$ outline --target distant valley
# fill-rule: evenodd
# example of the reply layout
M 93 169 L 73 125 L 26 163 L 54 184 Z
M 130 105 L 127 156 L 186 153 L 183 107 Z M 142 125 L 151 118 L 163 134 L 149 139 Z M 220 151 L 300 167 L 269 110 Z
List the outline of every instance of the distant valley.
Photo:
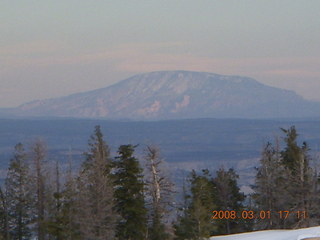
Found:
M 92 91 L 74 94 L 64 97 L 40 100 L 29 102 L 12 109 L 0 109 L 0 116 L 5 117 L 61 117 L 106 119 L 155 120 L 182 119 L 209 118 L 247 118 L 254 119 L 265 118 L 320 117 L 320 103 L 307 101 L 294 92 L 264 85 L 253 79 L 247 77 L 233 76 L 225 76 L 212 73 L 183 71 L 160 71 L 136 75 L 111 86 Z
M 95 125 L 100 125 L 105 138 L 112 150 L 112 156 L 116 156 L 117 148 L 122 144 L 139 144 L 136 150 L 136 156 L 143 161 L 144 150 L 148 142 L 159 145 L 162 151 L 162 157 L 166 160 L 168 167 L 173 173 L 177 181 L 182 178 L 184 172 L 193 169 L 200 170 L 206 168 L 214 171 L 223 165 L 225 168 L 234 167 L 241 178 L 240 184 L 248 185 L 253 179 L 255 172 L 254 167 L 257 166 L 263 144 L 269 141 L 274 142 L 275 136 L 284 137 L 279 127 L 286 128 L 295 125 L 299 134 L 299 142 L 307 141 L 312 149 L 312 157 L 314 157 L 320 142 L 320 119 L 306 119 L 302 120 L 284 119 L 255 120 L 245 119 L 199 119 L 156 121 L 119 121 L 84 119 L 48 119 L 44 120 L 18 119 L 0 119 L 0 161 L 3 178 L 15 144 L 21 142 L 27 146 L 36 137 L 44 137 L 49 147 L 48 160 L 53 161 L 58 160 L 62 166 L 67 167 L 71 156 L 75 165 L 79 165 L 84 159 L 82 153 L 88 149 L 87 143 L 90 136 L 93 132 Z

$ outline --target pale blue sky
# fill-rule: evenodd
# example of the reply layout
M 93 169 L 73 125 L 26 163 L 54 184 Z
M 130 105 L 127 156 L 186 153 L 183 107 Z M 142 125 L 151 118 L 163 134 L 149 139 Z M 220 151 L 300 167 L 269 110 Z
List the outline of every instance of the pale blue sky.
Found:
M 219 74 L 248 76 L 268 85 L 294 90 L 308 99 L 320 100 L 320 1 L 316 0 L 202 0 L 198 1 L 184 0 L 67 0 L 61 1 L 37 0 L 0 0 L 0 107 L 11 107 L 36 99 L 64 96 L 73 93 L 105 87 L 137 73 L 162 70 L 185 70 L 215 72 Z

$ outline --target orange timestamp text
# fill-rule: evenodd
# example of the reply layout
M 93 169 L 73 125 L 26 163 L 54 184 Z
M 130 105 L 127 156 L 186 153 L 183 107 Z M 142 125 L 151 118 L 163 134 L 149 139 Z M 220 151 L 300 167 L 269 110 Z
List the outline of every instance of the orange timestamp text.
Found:
M 249 211 L 246 210 L 239 212 L 233 210 L 231 211 L 218 211 L 216 210 L 212 212 L 213 214 L 212 219 L 270 219 L 271 217 L 271 211 L 263 211 L 255 212 L 251 210 Z M 298 218 L 298 219 L 307 217 L 307 215 L 306 211 L 279 211 L 278 210 L 277 215 L 280 219 L 294 218 Z

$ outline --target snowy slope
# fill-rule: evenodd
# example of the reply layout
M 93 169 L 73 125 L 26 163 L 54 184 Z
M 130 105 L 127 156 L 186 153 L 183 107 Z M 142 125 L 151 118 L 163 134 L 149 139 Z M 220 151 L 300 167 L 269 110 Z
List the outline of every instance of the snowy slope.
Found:
M 308 228 L 293 230 L 272 230 L 260 231 L 248 233 L 236 234 L 225 236 L 212 237 L 210 240 L 300 240 L 308 238 L 319 237 L 320 237 L 320 227 L 311 227 L 313 228 Z

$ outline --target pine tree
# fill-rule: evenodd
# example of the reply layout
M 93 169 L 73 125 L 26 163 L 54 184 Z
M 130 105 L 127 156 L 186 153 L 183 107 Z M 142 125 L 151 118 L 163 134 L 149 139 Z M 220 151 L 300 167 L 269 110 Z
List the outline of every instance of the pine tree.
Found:
M 30 182 L 30 170 L 29 165 L 27 161 L 27 155 L 23 146 L 20 142 L 15 147 L 14 157 L 10 160 L 10 164 L 5 184 L 6 188 L 7 197 L 8 205 L 8 209 L 10 229 L 10 235 L 12 239 L 26 240 L 31 238 L 31 230 L 30 226 L 32 222 L 32 198 Z
M 115 231 L 115 226 L 118 216 L 113 210 L 114 206 L 114 202 L 113 195 L 114 195 L 113 186 L 110 173 L 111 168 L 110 163 L 111 165 L 110 151 L 108 146 L 103 139 L 103 135 L 100 129 L 100 126 L 96 126 L 94 134 L 91 137 L 89 144 L 90 149 L 86 154 L 86 160 L 84 163 L 78 179 L 78 187 L 79 193 L 77 197 L 79 210 L 78 214 L 79 224 L 79 228 L 84 239 L 98 239 L 96 240 L 114 239 Z
M 158 146 L 153 146 L 149 144 L 147 147 L 146 152 L 145 159 L 147 163 L 146 170 L 146 195 L 150 198 L 147 202 L 149 212 L 148 216 L 149 220 L 148 227 L 148 239 L 153 240 L 164 240 L 169 238 L 170 236 L 166 228 L 165 222 L 166 218 L 170 212 L 170 205 L 172 205 L 173 187 L 174 186 L 170 178 L 166 173 L 163 164 L 164 164 L 164 160 L 160 158 L 160 151 Z
M 122 220 L 118 222 L 116 230 L 117 230 L 116 237 L 119 239 L 126 239 L 130 240 L 141 239 L 146 239 L 146 216 L 147 212 L 144 199 L 144 186 L 142 170 L 139 163 L 138 159 L 133 156 L 135 146 L 129 145 L 121 145 L 118 150 L 119 156 L 116 157 L 114 163 L 114 172 L 115 196 L 116 205 L 115 208 L 122 218 Z

